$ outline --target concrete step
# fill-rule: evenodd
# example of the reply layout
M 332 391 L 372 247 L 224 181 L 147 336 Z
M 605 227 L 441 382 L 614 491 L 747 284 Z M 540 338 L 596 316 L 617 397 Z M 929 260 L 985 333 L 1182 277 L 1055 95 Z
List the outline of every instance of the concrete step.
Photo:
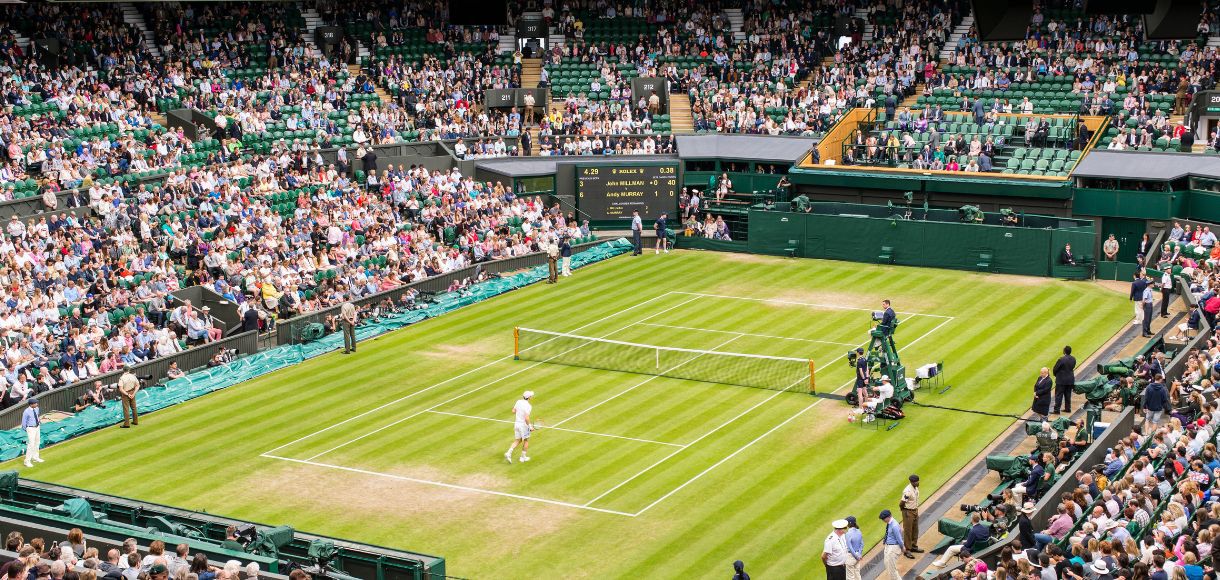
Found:
M 130 2 L 121 2 L 120 6 L 125 22 L 136 27 L 143 34 L 145 48 L 153 57 L 158 58 L 162 56 L 153 32 L 148 26 L 143 14 Z
M 392 104 L 392 98 L 386 90 L 375 83 L 374 84 L 375 92 L 378 96 L 383 104 Z M 358 65 L 350 64 L 347 67 L 351 76 L 354 78 L 363 73 Z
M 964 17 L 961 23 L 958 24 L 950 35 L 948 40 L 942 48 L 939 56 L 942 62 L 948 61 L 952 59 L 961 39 L 969 33 L 975 21 L 972 14 Z
M 541 58 L 522 58 L 522 64 L 521 83 L 523 88 L 537 88 L 540 79 L 541 67 Z
M 689 98 L 686 93 L 672 93 L 669 98 L 669 107 L 670 121 L 673 133 L 694 133 L 693 120 Z
M 502 54 L 512 54 L 516 49 L 516 40 L 514 34 L 504 34 L 499 37 L 498 51 Z
M 298 7 L 305 22 L 299 31 L 305 41 L 306 46 L 314 57 L 321 57 L 322 55 L 315 42 L 314 32 L 315 28 L 325 23 L 315 8 L 311 7 L 306 7 L 303 2 L 298 2 Z

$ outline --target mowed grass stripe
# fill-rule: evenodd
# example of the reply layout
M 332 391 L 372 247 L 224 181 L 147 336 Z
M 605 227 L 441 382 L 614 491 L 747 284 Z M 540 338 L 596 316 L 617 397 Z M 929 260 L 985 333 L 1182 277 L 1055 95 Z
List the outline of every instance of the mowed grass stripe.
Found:
M 965 407 L 1025 407 L 1033 374 L 1069 341 L 1083 358 L 1130 319 L 1124 297 L 1091 285 L 942 271 L 688 252 L 659 257 L 619 258 L 580 272 L 556 286 L 537 285 L 362 344 L 359 356 L 327 356 L 149 417 L 135 430 L 110 429 L 44 451 L 49 461 L 25 474 L 90 488 L 361 540 L 444 554 L 453 575 L 527 578 L 542 570 L 560 577 L 622 576 L 705 577 L 723 573 L 734 558 L 746 559 L 756 577 L 820 577 L 820 528 L 849 509 L 860 518 L 870 544 L 879 533 L 874 512 L 892 506 L 908 472 L 922 473 L 929 494 L 1009 423 L 1004 420 L 918 408 L 891 434 L 848 426 L 845 405 L 826 400 L 635 519 L 486 496 L 461 497 L 425 486 L 289 464 L 256 454 L 483 364 L 496 351 L 509 349 L 514 324 L 569 332 L 610 313 L 624 312 L 578 332 L 596 337 L 693 297 L 673 294 L 624 313 L 632 305 L 670 291 L 731 294 L 876 308 L 881 297 L 893 298 L 896 308 L 958 317 L 902 353 L 907 367 L 944 359 L 953 391 L 925 399 Z M 677 448 L 605 445 L 603 437 L 553 433 L 537 442 L 539 459 L 524 466 L 501 463 L 511 425 L 440 416 L 433 429 L 450 437 L 413 453 L 421 466 L 447 477 L 490 485 L 520 486 L 570 497 L 594 497 Z M 618 400 L 587 414 L 607 430 L 617 426 L 650 433 L 698 436 L 772 393 L 699 384 L 661 389 L 671 379 L 658 379 L 624 396 L 621 409 L 648 408 L 640 423 L 615 422 Z M 612 509 L 639 510 L 809 405 L 809 397 L 784 393 L 593 505 Z M 835 340 L 840 335 L 864 342 L 867 311 L 839 311 L 833 318 L 810 308 L 772 308 L 757 302 L 723 299 L 731 304 L 702 320 L 747 333 L 764 326 L 774 334 Z M 523 385 L 554 382 L 538 407 L 585 406 L 583 391 L 621 380 L 621 373 L 525 372 L 503 384 L 506 402 L 496 386 L 471 396 L 470 403 L 503 416 Z M 413 444 L 390 429 L 376 435 L 369 459 L 387 471 L 407 469 Z M 498 376 L 498 365 L 402 402 L 421 410 Z M 82 457 L 110 455 L 115 448 L 141 452 L 130 468 L 87 469 Z M 818 386 L 827 391 L 850 378 L 842 349 L 829 344 L 818 370 L 844 379 Z M 897 338 L 900 348 L 935 326 L 941 319 L 905 316 Z M 702 299 L 654 318 L 660 323 L 698 317 L 711 299 Z M 402 511 L 360 507 L 388 490 L 415 507 Z M 354 421 L 319 437 L 359 424 L 375 428 L 407 413 L 385 411 L 384 420 Z M 741 338 L 742 349 L 791 352 L 785 346 Z M 609 457 L 625 464 L 613 481 L 604 463 L 581 467 Z M 536 524 L 525 529 L 501 524 L 523 518 Z M 191 457 L 201 468 L 183 471 L 182 457 Z M 570 424 L 585 430 L 584 415 Z
M 772 393 L 776 396 L 758 405 L 739 409 L 727 425 L 722 422 L 706 425 L 696 440 L 661 464 L 653 468 L 646 474 L 617 489 L 596 504 L 600 507 L 608 507 L 625 511 L 637 511 L 764 433 L 813 401 L 806 396 L 784 393 Z

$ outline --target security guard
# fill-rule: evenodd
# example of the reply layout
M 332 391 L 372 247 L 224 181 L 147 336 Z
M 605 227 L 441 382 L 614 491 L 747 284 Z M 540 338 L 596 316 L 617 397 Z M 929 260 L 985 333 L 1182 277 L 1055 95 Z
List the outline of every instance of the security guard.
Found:
M 547 284 L 556 284 L 558 275 L 558 262 L 560 250 L 556 240 L 556 235 L 548 235 L 545 250 L 547 253 L 547 259 L 549 271 Z
M 913 552 L 925 552 L 917 546 L 919 532 L 918 521 L 919 489 L 920 477 L 913 474 L 909 476 L 909 483 L 904 489 L 899 505 L 902 514 L 903 526 L 904 555 L 909 558 L 914 558 Z

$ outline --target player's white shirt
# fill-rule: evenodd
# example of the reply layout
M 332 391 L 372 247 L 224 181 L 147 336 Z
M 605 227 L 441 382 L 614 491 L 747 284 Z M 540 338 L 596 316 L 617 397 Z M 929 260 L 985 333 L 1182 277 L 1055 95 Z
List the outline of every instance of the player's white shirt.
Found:
M 515 416 L 515 423 L 521 425 L 525 425 L 532 410 L 532 406 L 528 400 L 520 399 L 515 404 L 513 408 L 513 412 Z

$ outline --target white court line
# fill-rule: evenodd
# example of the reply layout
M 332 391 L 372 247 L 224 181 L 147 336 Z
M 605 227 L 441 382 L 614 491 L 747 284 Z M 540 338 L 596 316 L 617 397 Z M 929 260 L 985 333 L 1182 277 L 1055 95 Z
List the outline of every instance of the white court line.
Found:
M 338 465 L 271 455 L 263 453 L 264 457 L 313 466 L 339 470 L 366 475 L 386 478 L 464 491 L 510 498 L 548 504 L 628 517 L 635 517 L 635 514 L 615 510 L 585 506 L 573 503 L 537 497 L 509 493 L 464 486 L 385 473 Z
M 675 447 L 684 447 L 680 444 L 624 436 L 602 433 L 562 428 L 555 426 L 538 426 L 542 430 L 549 430 L 562 431 L 580 434 L 634 441 L 638 442 L 663 445 Z M 435 414 L 452 416 L 484 421 L 504 423 L 512 424 L 515 421 L 470 415 L 441 411 L 432 410 L 427 412 Z
M 639 477 L 678 454 L 679 453 L 739 419 L 750 412 L 780 395 L 785 394 L 786 391 L 778 391 L 732 418 L 690 442 L 683 447 L 664 457 L 651 465 L 625 480 L 614 486 L 582 505 L 588 506 L 599 500 Z M 799 384 L 799 380 L 792 385 Z
M 588 412 L 635 389 L 663 376 L 662 373 L 672 371 L 693 361 L 703 356 L 708 353 L 696 355 L 696 356 L 650 377 L 622 391 L 587 408 L 555 424 L 557 426 L 567 422 Z M 727 345 L 742 336 L 735 336 L 713 347 L 711 351 Z
M 735 296 L 727 295 L 704 293 L 677 291 L 672 292 L 678 294 L 691 295 L 712 298 L 718 298 L 742 300 L 761 302 L 770 302 L 784 304 L 834 309 L 864 311 L 871 312 L 875 309 L 837 305 L 833 305 L 801 302 L 777 299 Z M 916 312 L 905 312 L 895 311 L 899 314 L 915 315 L 922 316 L 946 319 L 952 319 L 953 317 L 949 316 Z
M 826 399 L 820 398 L 787 419 L 776 425 L 755 439 L 742 446 L 693 477 L 638 511 L 632 516 L 638 516 L 690 485 L 717 467 L 733 458 L 767 436 L 796 419 Z M 854 378 L 832 392 L 833 393 L 854 383 Z
M 394 405 L 471 374 L 511 359 L 513 355 L 508 355 L 478 367 L 448 378 L 423 389 L 411 393 L 326 427 L 274 448 L 261 454 L 265 456 L 347 423 Z M 670 295 L 673 292 L 667 292 L 624 309 L 577 328 L 574 331 L 620 316 L 624 313 Z
M 655 442 L 680 447 L 676 451 L 665 458 L 582 505 L 549 499 L 469 487 L 384 473 L 361 469 L 306 460 L 289 458 L 272 455 L 270 451 L 261 455 L 269 458 L 363 474 L 477 493 L 511 498 L 628 517 L 638 517 L 644 513 L 709 473 L 716 468 L 807 412 L 825 399 L 817 400 L 715 463 L 642 509 L 634 513 L 595 507 L 590 505 L 660 464 L 683 450 L 724 427 L 783 393 L 779 391 L 741 413 L 736 417 L 685 445 Z M 927 315 L 948 319 L 902 347 L 899 351 L 926 338 L 955 318 L 936 315 Z M 683 292 L 670 292 L 625 309 L 630 310 L 671 294 L 692 294 Z M 853 378 L 830 393 L 836 393 L 854 382 Z M 460 377 L 454 377 L 436 385 L 443 384 Z M 664 311 L 643 320 L 647 320 L 666 312 Z M 450 414 L 429 409 L 428 412 Z M 602 319 L 603 320 L 619 315 L 616 314 Z M 333 428 L 337 424 L 322 430 Z
M 706 332 L 732 334 L 779 340 L 797 341 L 837 345 L 842 346 L 857 346 L 859 343 L 849 343 L 811 339 L 758 334 L 723 330 L 681 326 L 652 323 L 642 323 L 641 326 L 649 326 Z
M 716 468 L 752 446 L 775 431 L 804 414 L 818 404 L 826 399 L 820 398 L 787 419 L 740 447 L 732 453 L 718 461 L 701 472 L 637 512 L 633 516 L 639 516 L 645 512 L 704 476 Z M 951 318 L 925 333 L 898 350 L 900 351 L 904 348 L 919 341 L 933 333 L 942 326 L 953 319 Z M 830 393 L 833 394 L 854 383 L 854 377 Z
M 502 376 L 470 390 L 466 391 L 421 411 L 419 411 L 323 451 L 308 458 L 308 460 L 312 460 L 390 428 L 459 399 L 510 378 L 528 371 L 547 362 L 574 350 L 581 348 L 590 343 L 585 343 L 559 353 L 546 359 L 531 364 L 507 375 Z M 651 319 L 683 306 L 698 299 L 693 298 L 649 316 L 639 321 L 633 322 L 603 335 L 602 338 L 627 329 L 637 324 Z

